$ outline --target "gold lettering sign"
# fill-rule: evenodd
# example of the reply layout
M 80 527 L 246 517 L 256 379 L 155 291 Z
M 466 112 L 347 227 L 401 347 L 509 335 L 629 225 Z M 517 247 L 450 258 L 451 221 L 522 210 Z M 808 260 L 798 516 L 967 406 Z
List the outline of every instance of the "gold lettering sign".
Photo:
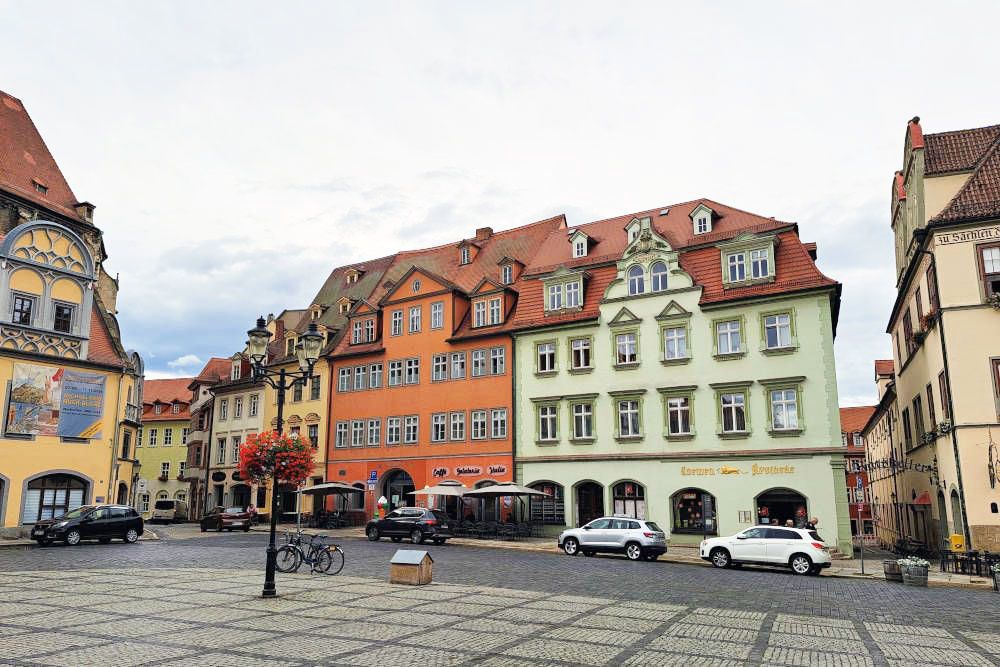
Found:
M 752 467 L 752 475 L 781 474 L 795 474 L 795 466 L 788 465 L 770 466 L 760 466 L 755 463 Z
M 710 467 L 694 468 L 681 466 L 681 476 L 712 476 L 716 474 L 715 468 Z

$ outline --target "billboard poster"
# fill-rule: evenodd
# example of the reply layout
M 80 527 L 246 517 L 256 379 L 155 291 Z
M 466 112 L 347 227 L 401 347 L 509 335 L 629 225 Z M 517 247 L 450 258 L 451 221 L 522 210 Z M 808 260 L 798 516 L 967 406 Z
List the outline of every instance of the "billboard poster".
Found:
M 13 368 L 10 399 L 6 423 L 6 432 L 15 434 L 88 438 L 101 438 L 101 419 L 103 411 L 105 376 L 50 367 L 16 363 Z
M 62 373 L 61 386 L 61 398 L 58 425 L 58 435 L 64 437 L 99 439 L 101 435 L 101 426 L 104 400 L 105 376 L 68 370 Z

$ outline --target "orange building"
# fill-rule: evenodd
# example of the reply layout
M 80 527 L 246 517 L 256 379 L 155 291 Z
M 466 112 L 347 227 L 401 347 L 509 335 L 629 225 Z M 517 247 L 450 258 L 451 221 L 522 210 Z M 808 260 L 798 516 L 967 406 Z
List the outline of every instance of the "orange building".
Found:
M 508 331 L 518 296 L 514 282 L 548 234 L 566 225 L 562 216 L 500 233 L 482 227 L 472 239 L 430 249 L 400 253 L 371 297 L 352 305 L 347 333 L 331 353 L 332 379 L 327 480 L 349 483 L 365 490 L 363 509 L 371 517 L 381 496 L 392 506 L 425 504 L 425 498 L 408 495 L 410 491 L 443 482 L 458 482 L 470 487 L 513 481 L 513 364 L 511 338 Z

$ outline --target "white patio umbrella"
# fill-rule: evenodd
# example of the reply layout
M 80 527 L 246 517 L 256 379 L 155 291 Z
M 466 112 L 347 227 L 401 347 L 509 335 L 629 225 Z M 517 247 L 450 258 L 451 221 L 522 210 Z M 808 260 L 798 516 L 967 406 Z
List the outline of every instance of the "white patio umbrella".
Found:
M 448 496 L 461 497 L 469 492 L 466 487 L 459 485 L 436 485 L 434 486 L 426 486 L 422 489 L 408 492 L 409 495 L 434 496 Z
M 483 499 L 488 498 L 498 498 L 512 496 L 547 497 L 551 495 L 541 491 L 511 483 L 505 483 L 488 486 L 470 491 L 465 494 L 466 497 L 470 497 Z M 522 518 L 523 520 L 524 501 L 521 499 L 522 507 Z

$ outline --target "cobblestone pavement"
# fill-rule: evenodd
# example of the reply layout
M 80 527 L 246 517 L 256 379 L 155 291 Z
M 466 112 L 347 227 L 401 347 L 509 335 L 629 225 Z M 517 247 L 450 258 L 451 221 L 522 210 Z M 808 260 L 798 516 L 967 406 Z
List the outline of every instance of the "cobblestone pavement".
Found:
M 896 585 L 840 579 L 796 577 L 781 571 L 749 570 L 720 571 L 678 564 L 632 563 L 619 558 L 588 558 L 484 549 L 433 547 L 436 583 L 421 588 L 387 585 L 387 560 L 399 544 L 346 541 L 347 565 L 341 576 L 278 575 L 279 600 L 259 599 L 264 538 L 250 534 L 176 540 L 164 539 L 140 545 L 90 545 L 71 548 L 0 550 L 0 665 L 304 665 L 618 665 L 1000 665 L 1000 595 L 957 589 L 913 589 Z

